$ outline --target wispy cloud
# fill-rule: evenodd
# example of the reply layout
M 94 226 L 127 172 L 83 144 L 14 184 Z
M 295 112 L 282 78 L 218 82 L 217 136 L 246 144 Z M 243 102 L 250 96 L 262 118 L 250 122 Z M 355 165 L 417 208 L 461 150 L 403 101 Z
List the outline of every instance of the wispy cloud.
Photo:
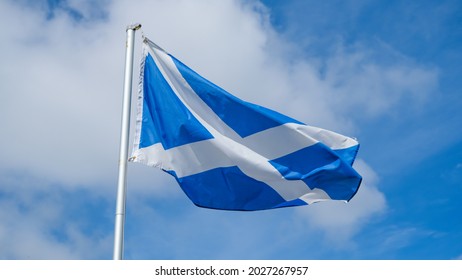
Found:
M 78 190 L 70 191 L 42 180 L 36 177 L 19 174 L 6 174 L 2 172 L 0 178 L 0 184 L 2 188 L 0 192 L 0 244 L 1 250 L 0 259 L 81 259 L 108 258 L 112 243 L 112 234 L 108 227 L 112 228 L 112 213 L 105 209 L 106 202 L 90 192 Z
M 363 182 L 358 193 L 348 204 L 339 202 L 313 204 L 309 209 L 299 209 L 299 214 L 306 219 L 307 224 L 317 229 L 325 231 L 328 244 L 334 245 L 338 250 L 349 249 L 355 246 L 352 239 L 370 220 L 386 213 L 387 206 L 384 194 L 377 189 L 378 178 L 374 171 L 362 160 L 358 160 L 356 167 L 363 177 Z

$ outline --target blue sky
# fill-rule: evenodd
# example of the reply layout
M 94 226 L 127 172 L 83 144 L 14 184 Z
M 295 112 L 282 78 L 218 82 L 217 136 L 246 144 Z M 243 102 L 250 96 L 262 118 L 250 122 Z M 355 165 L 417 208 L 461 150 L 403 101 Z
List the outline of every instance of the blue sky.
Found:
M 0 259 L 111 259 L 112 253 L 124 55 L 125 27 L 135 21 L 143 24 L 142 32 L 198 72 L 239 97 L 271 108 L 307 123 L 359 138 L 361 145 L 356 167 L 365 180 L 356 197 L 349 203 L 326 202 L 308 206 L 248 213 L 209 210 L 194 207 L 171 177 L 158 170 L 135 164 L 129 164 L 128 181 L 125 258 L 131 259 L 462 259 L 462 225 L 458 218 L 462 212 L 462 133 L 460 129 L 462 100 L 460 96 L 462 64 L 462 4 L 458 1 L 304 1 L 300 0 L 232 1 L 118 1 L 104 0 L 6 1 L 0 2 L 0 21 L 6 28 L 0 48 L 0 97 Z M 141 50 L 141 32 L 137 32 L 134 61 L 139 61 Z M 139 67 L 135 62 L 134 98 Z

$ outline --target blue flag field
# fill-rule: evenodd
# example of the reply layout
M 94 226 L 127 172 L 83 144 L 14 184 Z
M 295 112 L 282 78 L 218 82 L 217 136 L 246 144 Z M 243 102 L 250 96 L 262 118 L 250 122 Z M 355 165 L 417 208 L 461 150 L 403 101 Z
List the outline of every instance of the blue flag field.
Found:
M 357 193 L 362 177 L 352 168 L 359 146 L 357 140 L 323 129 L 310 126 L 274 111 L 239 99 L 204 78 L 149 40 L 144 38 L 138 102 L 137 124 L 132 161 L 159 168 L 173 176 L 185 193 L 196 206 L 217 209 L 250 211 L 304 205 L 327 200 L 339 200 L 348 201 Z

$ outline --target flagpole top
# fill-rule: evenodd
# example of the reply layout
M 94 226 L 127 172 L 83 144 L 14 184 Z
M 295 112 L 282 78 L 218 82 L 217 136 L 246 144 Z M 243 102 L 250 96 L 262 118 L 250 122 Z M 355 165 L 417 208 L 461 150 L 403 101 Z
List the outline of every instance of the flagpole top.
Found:
M 135 31 L 141 28 L 141 24 L 139 23 L 134 23 L 136 24 L 129 25 L 127 26 L 126 31 L 131 30 L 135 30 Z

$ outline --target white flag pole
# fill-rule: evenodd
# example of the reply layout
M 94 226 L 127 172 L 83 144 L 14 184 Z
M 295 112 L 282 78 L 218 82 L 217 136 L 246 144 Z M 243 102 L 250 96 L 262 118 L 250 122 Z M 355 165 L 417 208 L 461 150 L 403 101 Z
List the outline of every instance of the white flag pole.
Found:
M 125 71 L 123 101 L 120 146 L 118 183 L 115 219 L 114 246 L 113 260 L 119 260 L 123 259 L 124 225 L 125 217 L 126 174 L 128 158 L 129 136 L 131 105 L 132 76 L 133 68 L 134 43 L 135 31 L 141 28 L 141 24 L 132 24 L 134 25 L 127 26 Z

